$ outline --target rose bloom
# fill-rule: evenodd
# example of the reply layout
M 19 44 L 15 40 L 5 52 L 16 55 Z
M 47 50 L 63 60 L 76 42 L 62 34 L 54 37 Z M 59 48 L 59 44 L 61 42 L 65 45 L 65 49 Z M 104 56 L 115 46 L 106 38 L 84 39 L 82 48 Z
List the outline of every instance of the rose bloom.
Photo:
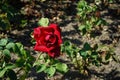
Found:
M 61 35 L 61 31 L 59 27 L 55 24 L 51 24 L 47 27 L 44 27 L 40 26 L 34 29 L 34 34 L 33 32 L 34 36 L 35 41 L 36 39 L 36 44 L 34 48 L 34 50 L 38 51 L 47 52 L 49 56 L 55 58 L 53 57 L 58 57 L 60 54 L 60 45 L 62 42 Z

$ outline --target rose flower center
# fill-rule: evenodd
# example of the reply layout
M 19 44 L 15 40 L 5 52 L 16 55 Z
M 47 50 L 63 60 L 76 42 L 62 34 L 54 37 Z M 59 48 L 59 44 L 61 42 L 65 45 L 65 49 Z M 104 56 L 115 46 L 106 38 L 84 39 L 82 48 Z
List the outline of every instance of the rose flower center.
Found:
M 56 42 L 56 36 L 52 34 L 50 34 L 46 36 L 45 39 L 47 47 L 49 47 L 55 44 Z

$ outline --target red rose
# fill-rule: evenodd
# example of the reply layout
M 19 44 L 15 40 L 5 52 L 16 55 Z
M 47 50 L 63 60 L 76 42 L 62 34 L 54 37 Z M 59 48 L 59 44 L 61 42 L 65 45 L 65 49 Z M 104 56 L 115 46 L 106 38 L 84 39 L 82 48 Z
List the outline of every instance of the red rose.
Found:
M 35 44 L 34 50 L 45 52 L 46 52 L 50 55 L 48 56 L 54 57 L 58 57 L 60 54 L 60 45 L 62 42 L 61 35 L 61 31 L 59 27 L 55 24 L 51 24 L 47 27 L 41 27 L 41 26 L 34 29 L 34 37 L 36 41 L 36 46 Z

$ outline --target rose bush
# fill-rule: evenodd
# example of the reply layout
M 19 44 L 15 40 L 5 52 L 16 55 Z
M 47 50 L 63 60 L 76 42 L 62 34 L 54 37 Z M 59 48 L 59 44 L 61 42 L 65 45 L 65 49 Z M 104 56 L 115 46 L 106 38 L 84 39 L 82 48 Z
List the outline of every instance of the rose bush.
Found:
M 60 45 L 62 42 L 61 35 L 61 31 L 59 27 L 58 28 L 57 24 L 51 24 L 47 27 L 40 26 L 34 29 L 34 34 L 33 32 L 34 36 L 35 41 L 36 39 L 36 44 L 34 48 L 34 50 L 38 51 L 47 52 L 49 56 L 55 58 L 53 57 L 58 57 L 60 54 Z

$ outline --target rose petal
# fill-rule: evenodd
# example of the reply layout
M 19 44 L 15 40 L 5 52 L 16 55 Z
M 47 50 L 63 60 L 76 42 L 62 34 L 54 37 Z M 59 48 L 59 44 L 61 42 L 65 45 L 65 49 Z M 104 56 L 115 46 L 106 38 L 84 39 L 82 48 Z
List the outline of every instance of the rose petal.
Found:
M 35 40 L 39 39 L 39 38 L 41 34 L 40 27 L 38 27 L 34 29 L 34 34 L 33 32 Z
M 48 34 L 53 34 L 54 33 L 54 29 L 50 27 L 42 27 L 41 30 L 43 33 Z
M 39 45 L 37 42 L 35 46 L 34 45 L 34 50 L 38 51 L 47 52 L 48 52 L 48 51 L 47 47 L 43 45 Z
M 55 24 L 50 24 L 49 27 L 53 28 L 55 30 L 54 34 L 57 35 L 58 39 L 58 44 L 61 44 L 62 43 L 61 34 L 61 29 Z
M 59 57 L 60 55 L 60 47 L 57 47 L 52 50 L 48 52 L 48 55 L 51 57 L 56 58 L 54 57 Z
M 47 43 L 54 44 L 56 42 L 57 36 L 53 34 L 50 34 L 46 35 L 45 39 Z

